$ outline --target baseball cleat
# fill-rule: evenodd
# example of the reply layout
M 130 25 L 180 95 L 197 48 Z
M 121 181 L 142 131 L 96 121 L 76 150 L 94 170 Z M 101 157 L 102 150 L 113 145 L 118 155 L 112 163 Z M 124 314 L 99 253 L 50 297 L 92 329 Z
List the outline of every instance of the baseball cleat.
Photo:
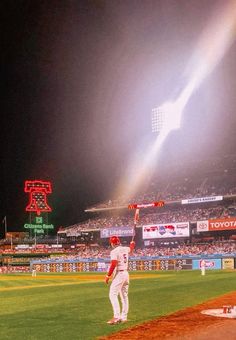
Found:
M 120 323 L 122 321 L 118 318 L 114 318 L 110 320 L 106 323 L 112 325 Z
M 129 320 L 125 319 L 120 319 L 120 322 L 123 323 L 127 322 Z

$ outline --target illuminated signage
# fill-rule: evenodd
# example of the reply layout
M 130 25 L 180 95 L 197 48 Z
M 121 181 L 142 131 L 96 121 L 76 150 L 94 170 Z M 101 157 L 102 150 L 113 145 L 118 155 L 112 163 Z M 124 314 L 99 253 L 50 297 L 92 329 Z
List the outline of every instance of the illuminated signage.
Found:
M 158 202 L 148 203 L 134 204 L 130 204 L 128 205 L 128 209 L 138 209 L 143 208 L 158 207 L 163 207 L 164 205 L 164 201 L 156 201 Z
M 26 180 L 24 187 L 24 192 L 29 194 L 29 202 L 25 210 L 30 213 L 29 223 L 24 224 L 24 228 L 29 230 L 29 231 L 33 230 L 35 234 L 42 234 L 46 231 L 54 229 L 53 224 L 48 224 L 48 217 L 45 218 L 45 214 L 47 217 L 47 213 L 52 211 L 52 210 L 47 201 L 47 195 L 52 193 L 52 187 L 51 182 L 47 181 L 37 180 Z
M 26 180 L 25 183 L 24 192 L 29 193 L 29 203 L 26 208 L 26 211 L 31 212 L 37 212 L 35 213 L 40 216 L 41 212 L 51 212 L 52 210 L 50 206 L 48 205 L 47 200 L 47 195 L 52 193 L 52 191 L 51 182 L 49 182 L 38 180 L 32 180 L 34 181 Z

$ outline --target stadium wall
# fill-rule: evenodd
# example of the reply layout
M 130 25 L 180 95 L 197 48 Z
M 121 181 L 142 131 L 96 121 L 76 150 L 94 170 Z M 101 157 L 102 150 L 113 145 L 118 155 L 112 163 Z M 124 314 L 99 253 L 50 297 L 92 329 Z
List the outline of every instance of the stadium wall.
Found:
M 212 254 L 214 255 L 194 256 L 180 256 L 176 257 L 172 256 L 168 257 L 140 257 L 130 258 L 129 265 L 129 271 L 146 271 L 159 270 L 163 271 L 168 270 L 200 270 L 200 262 L 204 259 L 206 263 L 206 269 L 212 270 L 215 269 L 236 269 L 236 254 L 226 254 L 228 255 Z M 107 272 L 110 261 L 109 259 L 82 259 L 64 260 L 60 259 L 56 260 L 47 259 L 45 260 L 34 260 L 30 262 L 30 270 L 36 269 L 37 272 Z

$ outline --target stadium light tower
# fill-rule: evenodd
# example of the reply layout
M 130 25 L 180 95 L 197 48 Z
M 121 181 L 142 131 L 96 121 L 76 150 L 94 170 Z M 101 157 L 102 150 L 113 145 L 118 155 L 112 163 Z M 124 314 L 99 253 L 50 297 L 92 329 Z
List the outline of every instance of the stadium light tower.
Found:
M 164 104 L 160 107 L 154 108 L 152 110 L 152 132 L 160 133 L 162 131 L 166 131 L 164 132 L 168 134 L 170 131 L 175 130 L 180 128 L 181 123 L 181 119 L 183 108 L 182 102 L 181 104 L 179 100 L 174 103 L 168 102 Z
M 188 102 L 192 95 L 200 86 L 206 77 L 214 70 L 231 46 L 235 41 L 236 11 L 235 0 L 222 3 L 213 14 L 211 19 L 200 37 L 192 56 L 186 69 L 184 76 L 186 80 L 186 84 L 179 96 L 173 101 L 167 102 L 163 105 L 152 110 L 152 131 L 158 132 L 157 137 L 152 145 L 143 153 L 141 161 L 138 152 L 136 158 L 132 157 L 129 168 L 127 166 L 127 178 L 122 180 L 120 187 L 118 191 L 122 196 L 125 193 L 128 198 L 133 193 L 142 181 L 144 181 L 151 176 L 151 171 L 154 161 L 158 156 L 160 150 L 169 133 L 174 130 L 179 129 L 181 124 L 181 117 Z
M 154 133 L 158 133 L 162 130 L 164 122 L 164 113 L 160 106 L 152 109 L 151 121 L 152 125 L 151 124 L 152 132 Z

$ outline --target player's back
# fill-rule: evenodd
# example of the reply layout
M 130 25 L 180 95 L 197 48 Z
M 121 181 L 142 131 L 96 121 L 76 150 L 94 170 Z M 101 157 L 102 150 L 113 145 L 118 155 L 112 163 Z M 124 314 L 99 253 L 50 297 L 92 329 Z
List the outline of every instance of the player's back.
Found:
M 117 266 L 117 270 L 127 270 L 128 268 L 128 261 L 130 250 L 130 248 L 128 247 L 123 246 L 119 246 L 117 247 L 111 251 L 111 258 L 112 260 L 116 260 L 118 261 Z

